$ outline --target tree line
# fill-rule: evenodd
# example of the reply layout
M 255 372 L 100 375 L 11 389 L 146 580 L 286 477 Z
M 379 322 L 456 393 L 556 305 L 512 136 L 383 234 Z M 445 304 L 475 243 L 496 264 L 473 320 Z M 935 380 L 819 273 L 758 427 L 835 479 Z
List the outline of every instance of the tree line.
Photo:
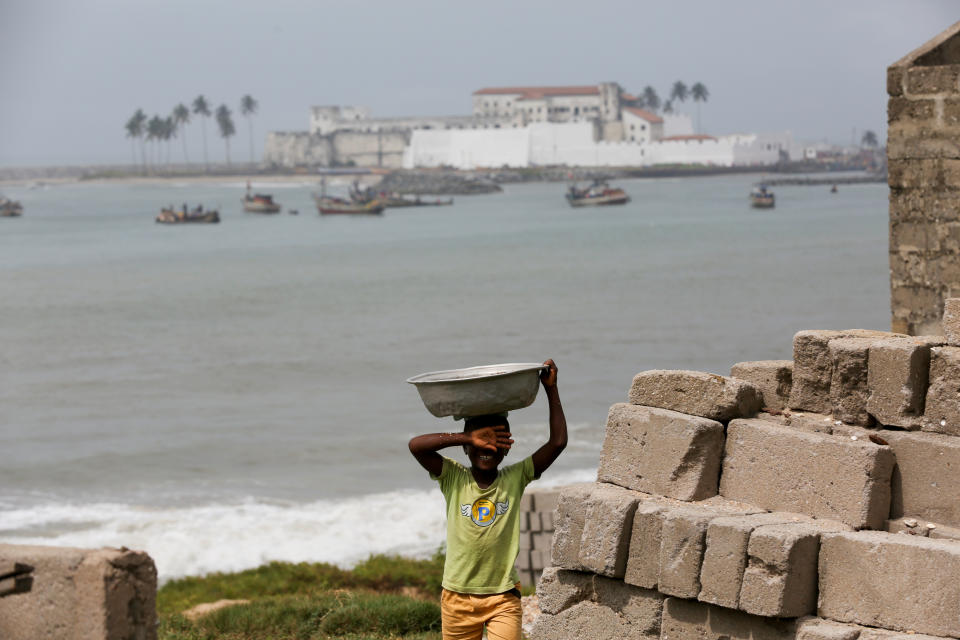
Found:
M 689 88 L 684 82 L 677 80 L 672 86 L 668 93 L 669 99 L 662 100 L 657 91 L 650 85 L 646 86 L 633 102 L 635 106 L 649 110 L 655 113 L 660 112 L 667 114 L 673 113 L 676 103 L 684 103 L 688 98 L 692 99 L 697 106 L 697 131 L 701 132 L 700 121 L 700 104 L 709 101 L 709 91 L 703 83 L 697 81 Z
M 205 169 L 209 169 L 206 127 L 206 120 L 212 116 L 215 118 L 220 136 L 224 139 L 227 166 L 231 164 L 230 139 L 236 132 L 233 114 L 227 104 L 221 104 L 211 113 L 210 104 L 203 95 L 199 95 L 191 102 L 192 110 L 183 103 L 178 103 L 166 117 L 156 114 L 149 118 L 142 108 L 138 108 L 125 124 L 126 135 L 131 141 L 135 164 L 135 147 L 139 142 L 143 171 L 147 172 L 148 162 L 148 147 L 151 155 L 150 161 L 154 167 L 160 164 L 165 145 L 165 162 L 169 166 L 171 141 L 179 136 L 182 140 L 184 163 L 190 163 L 186 141 L 186 125 L 190 123 L 192 115 L 197 116 L 201 124 Z M 254 163 L 253 131 L 252 117 L 257 111 L 259 104 L 251 95 L 247 94 L 240 99 L 240 113 L 248 120 L 250 144 L 250 162 Z

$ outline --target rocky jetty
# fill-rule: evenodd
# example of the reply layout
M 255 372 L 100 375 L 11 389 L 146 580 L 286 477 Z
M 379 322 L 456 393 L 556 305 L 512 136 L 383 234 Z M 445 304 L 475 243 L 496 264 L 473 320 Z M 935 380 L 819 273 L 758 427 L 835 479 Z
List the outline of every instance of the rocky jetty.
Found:
M 385 176 L 377 186 L 377 190 L 414 195 L 464 195 L 483 194 L 501 192 L 502 188 L 497 184 L 486 178 L 475 174 L 449 171 L 396 171 Z

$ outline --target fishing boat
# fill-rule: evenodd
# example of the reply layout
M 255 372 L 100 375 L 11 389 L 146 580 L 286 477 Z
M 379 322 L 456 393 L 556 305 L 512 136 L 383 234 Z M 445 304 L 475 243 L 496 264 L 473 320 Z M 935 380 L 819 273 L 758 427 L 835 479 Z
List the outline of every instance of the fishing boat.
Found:
M 322 177 L 321 182 L 321 193 L 313 195 L 318 210 L 321 215 L 338 214 L 382 214 L 385 205 L 368 189 L 361 189 L 356 180 L 350 190 L 348 199 L 326 195 L 326 177 Z
M 422 199 L 419 195 L 412 197 L 394 193 L 381 193 L 378 198 L 383 204 L 387 208 L 417 207 L 432 206 L 448 206 L 453 204 L 453 198 L 443 199 Z
M 20 217 L 23 212 L 23 208 L 20 202 L 7 199 L 7 198 L 0 196 L 0 217 Z
M 775 208 L 775 197 L 773 192 L 768 189 L 766 185 L 761 184 L 754 187 L 750 193 L 750 202 L 752 207 L 757 208 Z
M 156 218 L 156 223 L 169 224 L 202 223 L 220 223 L 219 211 L 215 210 L 204 211 L 199 207 L 192 212 L 184 210 L 175 210 L 171 208 L 164 208 Z
M 377 199 L 370 200 L 363 202 L 358 202 L 336 197 L 314 194 L 314 199 L 316 203 L 319 213 L 323 215 L 332 214 L 382 214 L 385 206 Z
M 273 196 L 269 194 L 263 194 L 251 193 L 251 185 L 249 181 L 247 183 L 247 192 L 243 201 L 243 208 L 245 212 L 272 214 L 281 212 L 282 206 L 273 200 Z
M 621 205 L 630 202 L 630 197 L 620 188 L 612 188 L 605 181 L 596 180 L 588 187 L 582 189 L 571 183 L 566 195 L 567 202 L 573 207 L 611 205 Z

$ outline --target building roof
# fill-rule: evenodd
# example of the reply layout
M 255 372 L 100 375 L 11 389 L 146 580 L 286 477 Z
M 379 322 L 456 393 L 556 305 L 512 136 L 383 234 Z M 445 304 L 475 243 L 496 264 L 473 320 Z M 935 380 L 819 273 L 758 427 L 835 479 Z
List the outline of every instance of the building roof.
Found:
M 635 107 L 624 107 L 625 110 L 651 123 L 656 124 L 664 122 L 662 118 L 651 112 Z
M 520 95 L 522 99 L 538 99 L 547 96 L 595 95 L 599 95 L 599 90 L 598 86 L 585 85 L 587 86 L 578 86 L 514 87 L 499 87 L 485 88 L 475 91 L 473 95 Z
M 623 93 L 622 92 L 621 97 L 624 101 L 631 102 L 638 100 L 636 99 L 638 98 L 634 95 L 629 93 Z
M 702 134 L 691 134 L 689 135 L 679 135 L 661 138 L 660 141 L 675 141 L 704 140 L 718 140 L 713 136 Z

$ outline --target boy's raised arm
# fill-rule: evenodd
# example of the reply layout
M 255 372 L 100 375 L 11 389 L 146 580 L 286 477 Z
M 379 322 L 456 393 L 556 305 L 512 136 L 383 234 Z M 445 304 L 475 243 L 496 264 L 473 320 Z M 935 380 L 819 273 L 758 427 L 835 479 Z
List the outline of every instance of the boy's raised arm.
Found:
M 505 426 L 496 426 L 477 429 L 468 433 L 437 433 L 420 435 L 411 439 L 409 443 L 409 449 L 421 466 L 434 476 L 440 476 L 443 466 L 443 458 L 437 451 L 451 446 L 471 445 L 481 449 L 486 449 L 495 451 L 499 448 L 509 450 L 513 442 Z
M 567 428 L 564 414 L 557 388 L 557 366 L 551 358 L 543 362 L 547 369 L 541 373 L 541 381 L 548 399 L 550 436 L 548 441 L 533 454 L 532 459 L 536 478 L 540 476 L 556 459 L 567 445 Z

